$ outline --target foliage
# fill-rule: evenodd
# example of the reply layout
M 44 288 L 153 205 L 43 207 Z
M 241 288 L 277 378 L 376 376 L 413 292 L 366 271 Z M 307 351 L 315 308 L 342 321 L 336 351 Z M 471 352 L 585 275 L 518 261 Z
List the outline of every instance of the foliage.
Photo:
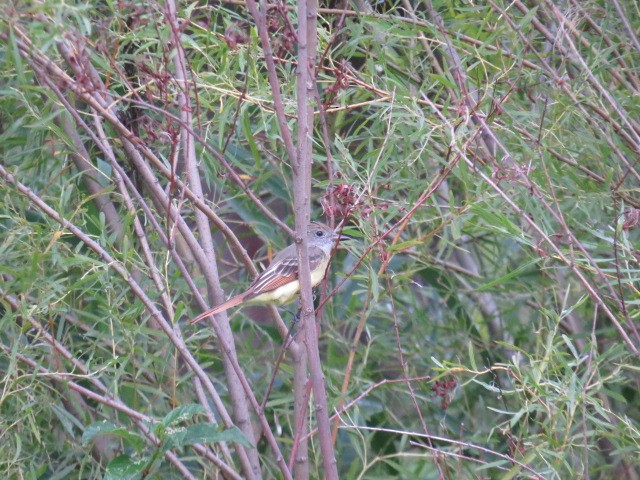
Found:
M 340 478 L 635 478 L 640 468 L 639 317 L 640 126 L 638 120 L 639 13 L 634 2 L 395 2 L 354 3 L 320 5 L 317 29 L 308 29 L 318 39 L 311 198 L 312 218 L 343 227 L 354 238 L 334 255 L 327 282 L 318 291 L 322 364 L 334 434 Z M 243 290 L 258 269 L 291 240 L 284 225 L 294 225 L 293 159 L 285 132 L 297 129 L 296 76 L 300 67 L 296 3 L 272 5 L 261 20 L 252 15 L 250 2 L 181 3 L 125 2 L 72 3 L 50 0 L 35 4 L 11 2 L 0 15 L 0 374 L 0 470 L 5 478 L 208 478 L 214 475 L 279 478 L 295 465 L 295 478 L 323 478 L 324 468 L 315 430 L 304 447 L 301 417 L 314 430 L 320 410 L 301 379 L 306 376 L 302 327 L 294 322 L 294 309 L 249 308 L 232 310 L 215 324 L 185 325 L 223 295 Z M 266 50 L 258 31 L 264 24 L 272 47 Z M 283 347 L 290 327 L 295 343 Z

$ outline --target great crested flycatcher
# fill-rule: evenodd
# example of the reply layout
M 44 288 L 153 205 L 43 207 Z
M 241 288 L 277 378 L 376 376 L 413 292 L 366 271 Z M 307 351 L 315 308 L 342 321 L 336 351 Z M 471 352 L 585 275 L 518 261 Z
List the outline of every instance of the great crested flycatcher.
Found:
M 238 305 L 245 305 L 267 303 L 283 305 L 295 299 L 300 290 L 297 248 L 295 244 L 288 246 L 278 253 L 270 264 L 251 284 L 246 291 L 231 298 L 219 305 L 199 315 L 186 323 L 193 324 L 208 316 L 216 314 Z M 335 243 L 343 238 L 350 238 L 333 231 L 324 224 L 313 222 L 307 228 L 308 253 L 312 287 L 317 286 L 324 277 L 329 263 L 331 252 Z

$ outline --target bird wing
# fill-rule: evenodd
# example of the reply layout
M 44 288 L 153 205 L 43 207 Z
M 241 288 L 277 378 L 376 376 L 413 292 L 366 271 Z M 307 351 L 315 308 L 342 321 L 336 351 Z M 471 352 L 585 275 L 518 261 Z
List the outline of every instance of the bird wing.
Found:
M 251 292 L 247 299 L 255 297 L 265 292 L 273 291 L 281 286 L 297 279 L 298 275 L 298 264 L 297 257 L 289 257 L 281 260 L 272 262 L 267 269 L 262 272 L 254 281 L 249 288 Z
M 266 292 L 272 291 L 288 283 L 298 279 L 298 260 L 295 245 L 291 245 L 274 258 L 274 261 L 253 281 L 248 290 L 252 292 L 244 300 L 248 300 Z M 310 269 L 312 272 L 324 262 L 326 255 L 324 251 L 318 247 L 309 247 L 309 259 Z

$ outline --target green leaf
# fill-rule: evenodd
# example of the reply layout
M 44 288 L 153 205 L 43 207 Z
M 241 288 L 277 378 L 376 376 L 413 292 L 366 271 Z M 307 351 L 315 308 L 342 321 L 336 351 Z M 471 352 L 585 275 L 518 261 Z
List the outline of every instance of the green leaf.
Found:
M 388 247 L 387 250 L 390 254 L 397 251 L 401 251 L 413 246 L 419 245 L 423 245 L 424 243 L 423 241 L 419 240 L 412 240 L 408 241 L 400 242 L 394 245 Z
M 248 111 L 245 110 L 241 118 L 241 124 L 245 138 L 248 144 L 253 156 L 256 163 L 256 166 L 259 170 L 261 167 L 261 154 L 254 139 L 254 133 L 251 126 L 251 118 Z
M 119 437 L 138 451 L 140 451 L 144 445 L 145 442 L 141 436 L 124 428 L 105 421 L 90 424 L 85 430 L 82 436 L 82 443 L 85 447 L 97 437 L 103 435 L 114 435 Z
M 141 478 L 147 463 L 144 459 L 133 460 L 129 455 L 120 455 L 112 460 L 106 467 L 105 480 L 136 480 Z
M 182 405 L 174 409 L 168 414 L 164 418 L 162 421 L 162 424 L 168 427 L 177 423 L 189 420 L 195 415 L 200 414 L 206 414 L 204 407 L 198 404 L 185 404 L 187 405 Z
M 475 356 L 474 352 L 473 343 L 474 342 L 470 341 L 468 343 L 468 353 L 472 369 L 476 371 L 478 370 L 475 360 Z
M 499 285 L 508 283 L 508 281 L 519 276 L 523 272 L 527 270 L 534 265 L 538 264 L 542 259 L 540 258 L 536 258 L 531 261 L 523 264 L 519 267 L 506 274 L 495 279 L 482 285 L 475 290 L 480 291 L 485 291 L 490 290 Z
M 504 214 L 494 209 L 490 209 L 489 205 L 481 204 L 475 204 L 471 206 L 470 211 L 485 221 L 488 227 L 492 227 L 494 229 L 508 234 L 520 236 L 522 235 L 521 229 L 517 226 Z
M 369 268 L 369 283 L 372 294 L 373 300 L 375 302 L 377 302 L 379 297 L 380 289 L 377 272 L 373 268 Z
M 167 430 L 167 439 L 162 449 L 166 450 L 184 447 L 190 445 L 204 443 L 208 443 L 231 442 L 240 444 L 248 448 L 253 448 L 253 446 L 236 426 L 225 430 L 219 430 L 214 424 L 200 423 L 173 430 Z

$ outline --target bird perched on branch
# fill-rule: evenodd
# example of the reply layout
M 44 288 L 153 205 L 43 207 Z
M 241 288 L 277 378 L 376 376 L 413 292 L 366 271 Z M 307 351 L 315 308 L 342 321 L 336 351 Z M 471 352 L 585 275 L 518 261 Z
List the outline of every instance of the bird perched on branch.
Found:
M 277 305 L 283 305 L 295 299 L 300 290 L 298 257 L 296 244 L 291 244 L 278 253 L 270 264 L 252 283 L 245 292 L 236 295 L 221 304 L 206 311 L 188 322 L 188 324 L 194 324 L 206 317 L 219 313 L 233 307 L 240 305 L 262 304 L 269 303 Z M 307 237 L 310 273 L 311 273 L 311 286 L 316 287 L 325 277 L 326 272 L 334 245 L 341 240 L 349 237 L 336 232 L 324 224 L 313 222 L 307 226 Z

